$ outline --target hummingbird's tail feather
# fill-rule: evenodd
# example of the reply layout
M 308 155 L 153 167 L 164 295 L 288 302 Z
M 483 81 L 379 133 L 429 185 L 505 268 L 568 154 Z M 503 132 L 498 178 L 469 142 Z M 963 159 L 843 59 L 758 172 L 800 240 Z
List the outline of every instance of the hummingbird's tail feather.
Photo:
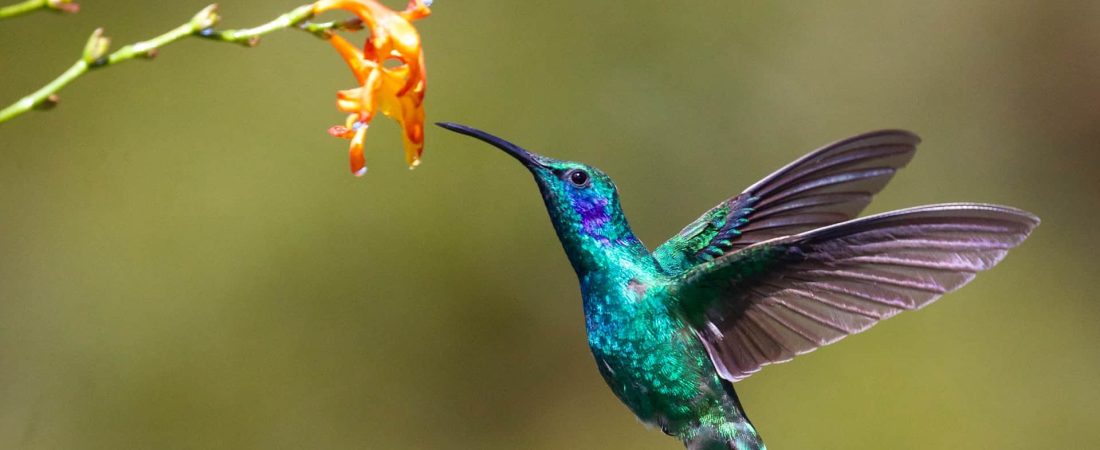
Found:
M 702 415 L 699 422 L 688 429 L 680 436 L 688 450 L 767 450 L 764 443 L 745 413 L 732 383 L 722 380 L 721 385 L 726 395 L 721 406 L 708 413 Z
M 746 421 L 736 422 L 722 421 L 717 423 L 702 423 L 688 432 L 683 438 L 685 446 L 688 450 L 766 450 L 765 446 L 751 425 Z

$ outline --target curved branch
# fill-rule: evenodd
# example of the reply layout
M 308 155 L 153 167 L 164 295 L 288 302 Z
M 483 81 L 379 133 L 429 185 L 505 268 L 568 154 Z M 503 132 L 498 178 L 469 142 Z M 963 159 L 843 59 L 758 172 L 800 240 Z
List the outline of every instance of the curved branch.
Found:
M 340 29 L 357 29 L 362 25 L 356 20 L 319 23 L 308 22 L 313 16 L 313 3 L 296 8 L 266 23 L 252 28 L 218 31 L 212 29 L 219 19 L 216 5 L 210 5 L 194 16 L 190 21 L 151 39 L 130 44 L 108 54 L 109 39 L 103 36 L 102 28 L 93 33 L 85 47 L 83 56 L 62 74 L 41 88 L 10 105 L 0 111 L 0 124 L 33 109 L 48 109 L 58 102 L 57 92 L 74 80 L 91 70 L 106 67 L 137 58 L 153 58 L 161 47 L 191 36 L 202 37 L 210 40 L 255 46 L 262 35 L 283 29 L 295 27 L 326 39 L 334 31 Z M 32 0 L 44 3 L 55 0 Z
M 79 5 L 71 2 L 71 0 L 26 0 L 18 3 L 0 8 L 0 19 L 4 19 L 20 15 L 42 9 L 50 9 L 61 12 L 74 13 L 79 10 Z

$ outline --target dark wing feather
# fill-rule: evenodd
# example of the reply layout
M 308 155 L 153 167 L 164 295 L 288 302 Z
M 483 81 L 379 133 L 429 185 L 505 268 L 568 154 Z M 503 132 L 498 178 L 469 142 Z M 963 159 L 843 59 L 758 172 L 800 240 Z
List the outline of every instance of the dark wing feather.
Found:
M 896 171 L 907 164 L 914 154 L 919 138 L 910 132 L 897 130 L 886 130 L 864 134 L 831 144 L 808 154 L 753 185 L 734 198 L 725 201 L 713 208 L 654 251 L 655 258 L 669 273 L 680 273 L 695 265 L 774 237 L 790 235 L 854 218 L 887 183 Z
M 683 274 L 676 289 L 677 301 L 707 347 L 713 362 L 723 378 L 733 382 L 747 377 L 765 365 L 782 362 L 865 329 L 900 312 L 920 308 L 969 282 L 979 272 L 993 268 L 1011 249 L 1023 241 L 1040 220 L 1027 212 L 1001 206 L 974 204 L 947 204 L 920 207 L 872 216 L 758 244 L 712 262 L 698 266 Z

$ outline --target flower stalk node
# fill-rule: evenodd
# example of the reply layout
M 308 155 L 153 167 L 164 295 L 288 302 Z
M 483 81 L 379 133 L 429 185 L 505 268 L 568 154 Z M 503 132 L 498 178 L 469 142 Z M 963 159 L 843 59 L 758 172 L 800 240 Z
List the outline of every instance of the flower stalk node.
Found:
M 58 105 L 60 98 L 57 94 L 53 94 L 48 96 L 41 102 L 35 105 L 34 109 L 43 111 L 47 110 L 52 109 Z

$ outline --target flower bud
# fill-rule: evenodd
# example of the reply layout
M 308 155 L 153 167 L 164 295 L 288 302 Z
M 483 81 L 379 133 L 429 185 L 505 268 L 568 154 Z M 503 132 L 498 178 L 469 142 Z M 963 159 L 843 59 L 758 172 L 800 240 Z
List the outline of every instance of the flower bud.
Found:
M 217 13 L 218 8 L 217 4 L 211 4 L 200 11 L 191 19 L 190 23 L 193 29 L 196 31 L 208 29 L 215 25 L 220 21 L 220 17 Z
M 110 43 L 110 38 L 104 36 L 104 28 L 97 28 L 89 38 L 83 52 L 83 59 L 86 63 L 93 64 L 107 56 Z
M 74 13 L 78 12 L 80 7 L 79 4 L 73 3 L 72 0 L 47 0 L 47 7 L 59 11 L 67 13 Z

